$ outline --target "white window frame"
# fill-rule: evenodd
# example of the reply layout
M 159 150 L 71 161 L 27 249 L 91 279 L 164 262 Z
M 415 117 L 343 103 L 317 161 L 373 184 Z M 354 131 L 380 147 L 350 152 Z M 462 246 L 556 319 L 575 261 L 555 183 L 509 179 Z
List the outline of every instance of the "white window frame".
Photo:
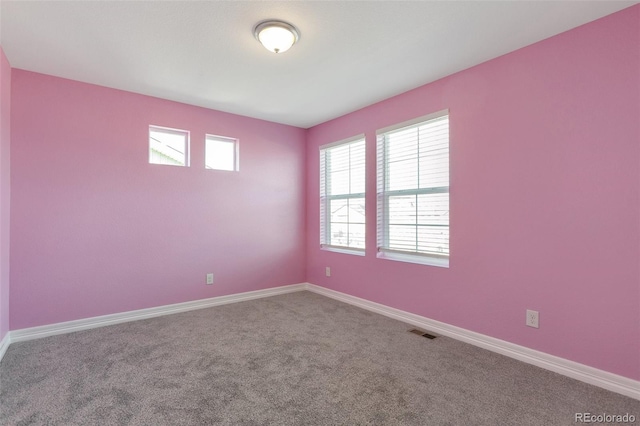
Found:
M 388 179 L 387 172 L 386 143 L 385 138 L 387 134 L 405 129 L 419 126 L 429 121 L 450 115 L 447 109 L 381 129 L 376 132 L 377 142 L 377 258 L 448 268 L 450 257 L 450 240 L 447 248 L 448 254 L 442 255 L 417 251 L 403 251 L 390 249 L 388 240 L 389 230 L 389 198 L 393 196 L 406 195 L 415 195 L 433 193 L 450 193 L 450 184 L 445 187 L 421 188 L 404 189 L 392 191 L 387 189 Z M 450 127 L 448 141 L 450 162 Z M 451 225 L 449 220 L 446 225 L 449 230 Z M 450 167 L 449 169 L 449 182 L 450 180 Z
M 149 164 L 164 165 L 168 166 L 185 167 L 189 167 L 190 163 L 190 132 L 186 130 L 165 127 L 161 126 L 153 125 L 149 125 L 148 134 L 148 138 L 149 150 L 148 152 L 149 156 L 148 158 Z M 184 164 L 175 164 L 152 162 L 151 132 L 153 131 L 183 136 L 185 137 L 185 141 L 184 154 L 185 159 Z
M 205 157 L 204 161 L 206 170 L 231 171 L 239 171 L 239 139 L 235 138 L 224 136 L 209 134 L 205 134 Z M 208 167 L 206 161 L 207 144 L 209 141 L 229 143 L 233 143 L 234 147 L 233 152 L 234 157 L 233 160 L 233 170 Z
M 340 253 L 365 256 L 365 248 L 349 246 L 341 246 L 329 244 L 331 231 L 331 213 L 329 207 L 332 200 L 345 200 L 362 198 L 366 200 L 365 196 L 366 192 L 366 141 L 364 133 L 356 136 L 336 142 L 324 145 L 319 147 L 320 157 L 320 245 L 321 249 Z M 330 195 L 326 193 L 330 183 L 329 182 L 330 171 L 326 164 L 326 156 L 328 151 L 341 146 L 353 144 L 361 141 L 364 145 L 364 154 L 365 158 L 363 164 L 364 168 L 363 177 L 365 188 L 364 192 L 335 195 Z M 366 212 L 364 225 L 365 231 L 364 239 L 366 247 Z

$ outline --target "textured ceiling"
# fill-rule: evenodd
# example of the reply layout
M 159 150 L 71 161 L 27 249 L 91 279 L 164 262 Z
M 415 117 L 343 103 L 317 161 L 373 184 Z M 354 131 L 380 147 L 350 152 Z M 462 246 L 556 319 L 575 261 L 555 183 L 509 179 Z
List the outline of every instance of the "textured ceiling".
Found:
M 638 3 L 634 1 L 374 1 L 310 1 L 288 2 L 254 1 L 2 1 L 0 5 L 0 42 L 13 67 L 96 84 L 306 128 L 438 79 Z M 268 52 L 253 38 L 252 27 L 267 18 L 287 20 L 301 31 L 300 41 L 287 52 L 278 55 Z

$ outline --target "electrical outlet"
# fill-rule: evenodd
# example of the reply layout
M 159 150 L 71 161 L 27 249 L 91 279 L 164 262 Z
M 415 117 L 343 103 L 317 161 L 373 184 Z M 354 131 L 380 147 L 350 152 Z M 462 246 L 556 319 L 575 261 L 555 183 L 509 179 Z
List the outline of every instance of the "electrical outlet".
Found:
M 331 275 L 331 269 L 330 267 L 326 267 L 325 269 L 325 273 L 327 277 L 330 277 Z
M 214 274 L 212 273 L 208 273 L 206 277 L 206 284 L 208 285 L 212 285 L 214 282 Z
M 537 311 L 530 310 L 526 310 L 526 325 L 530 327 L 539 328 L 539 312 Z

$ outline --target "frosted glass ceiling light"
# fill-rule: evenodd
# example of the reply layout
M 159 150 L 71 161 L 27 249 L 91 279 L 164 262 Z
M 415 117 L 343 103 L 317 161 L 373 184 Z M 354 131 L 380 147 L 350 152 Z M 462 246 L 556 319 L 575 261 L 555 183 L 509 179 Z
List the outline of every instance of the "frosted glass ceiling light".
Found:
M 254 35 L 258 41 L 260 41 L 265 48 L 274 53 L 281 53 L 286 51 L 299 40 L 299 33 L 294 26 L 286 22 L 274 20 L 269 20 L 258 23 L 254 29 Z

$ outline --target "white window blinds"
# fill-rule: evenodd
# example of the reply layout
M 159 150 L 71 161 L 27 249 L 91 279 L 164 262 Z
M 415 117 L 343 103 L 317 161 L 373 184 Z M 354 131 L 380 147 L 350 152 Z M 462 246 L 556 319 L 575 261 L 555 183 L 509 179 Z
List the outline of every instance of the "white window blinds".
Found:
M 320 241 L 322 247 L 364 251 L 365 247 L 365 140 L 363 136 L 334 144 L 320 147 Z
M 377 150 L 378 166 L 377 187 L 378 251 L 385 257 L 384 253 L 401 253 L 433 258 L 448 259 L 449 253 L 449 127 L 448 110 L 420 119 L 377 132 Z

